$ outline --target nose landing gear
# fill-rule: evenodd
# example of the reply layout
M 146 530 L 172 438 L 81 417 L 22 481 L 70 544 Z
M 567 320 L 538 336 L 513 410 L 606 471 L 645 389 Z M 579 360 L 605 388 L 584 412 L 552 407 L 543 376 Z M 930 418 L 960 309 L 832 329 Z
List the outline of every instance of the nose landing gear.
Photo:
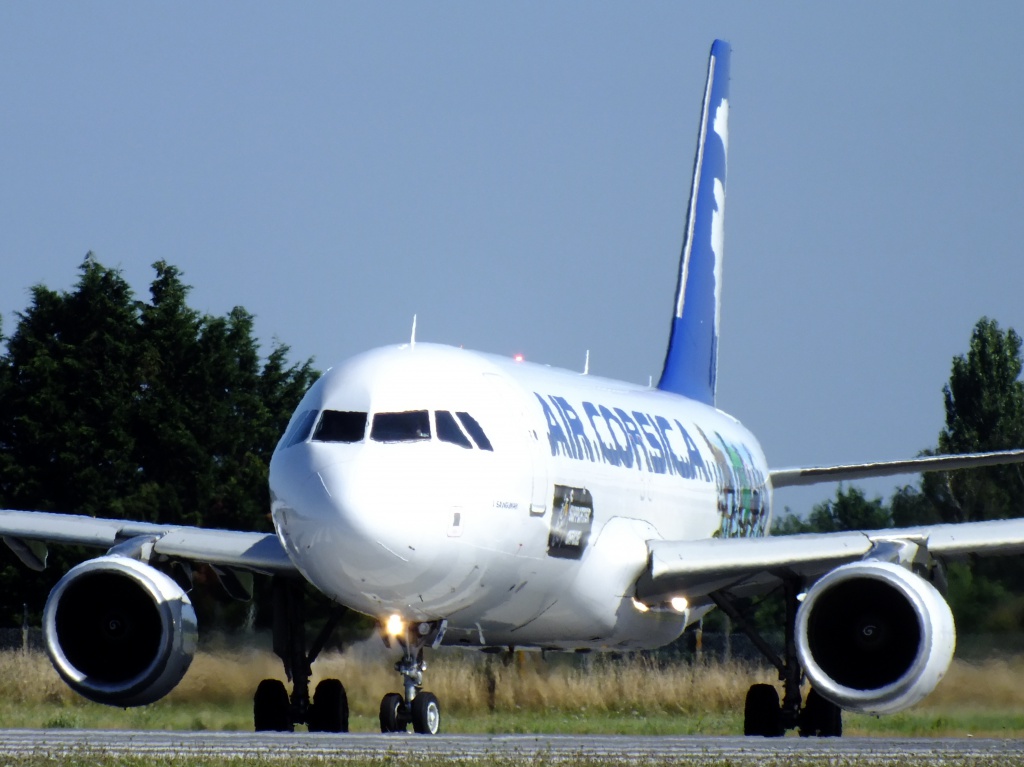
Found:
M 392 637 L 403 650 L 403 657 L 395 665 L 395 670 L 403 676 L 404 695 L 392 692 L 385 695 L 381 702 L 379 719 L 382 733 L 405 732 L 410 724 L 417 734 L 436 734 L 440 731 L 441 713 L 439 701 L 433 693 L 422 690 L 423 674 L 427 667 L 423 657 L 425 645 L 437 646 L 443 637 L 446 621 L 417 624 L 413 629 L 403 627 L 403 631 L 382 635 L 388 647 Z

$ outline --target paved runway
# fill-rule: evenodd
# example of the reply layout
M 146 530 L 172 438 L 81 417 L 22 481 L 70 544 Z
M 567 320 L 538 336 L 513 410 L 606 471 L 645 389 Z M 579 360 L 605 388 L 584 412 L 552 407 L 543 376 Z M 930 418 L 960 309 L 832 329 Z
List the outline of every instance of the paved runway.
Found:
M 663 736 L 659 737 L 541 735 L 450 735 L 440 736 L 388 735 L 270 734 L 246 732 L 189 732 L 70 730 L 0 730 L 0 757 L 43 753 L 56 757 L 93 752 L 116 756 L 192 756 L 259 757 L 273 760 L 326 759 L 334 761 L 432 756 L 441 761 L 496 757 L 503 761 L 584 762 L 627 764 L 668 762 L 684 765 L 707 765 L 727 762 L 733 765 L 780 765 L 821 764 L 866 765 L 919 764 L 1024 765 L 1024 742 L 982 739 L 897 739 L 865 738 L 821 739 Z

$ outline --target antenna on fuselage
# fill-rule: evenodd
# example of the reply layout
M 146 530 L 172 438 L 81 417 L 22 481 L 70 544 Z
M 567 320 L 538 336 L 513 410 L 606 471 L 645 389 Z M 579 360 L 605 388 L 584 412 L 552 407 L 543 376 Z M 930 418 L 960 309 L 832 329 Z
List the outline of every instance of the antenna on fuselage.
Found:
M 585 357 L 585 363 L 583 373 L 583 375 L 589 375 L 589 358 L 590 352 L 588 348 Z
M 417 316 L 418 315 L 414 314 L 412 325 L 410 344 L 411 349 L 415 347 L 416 333 Z

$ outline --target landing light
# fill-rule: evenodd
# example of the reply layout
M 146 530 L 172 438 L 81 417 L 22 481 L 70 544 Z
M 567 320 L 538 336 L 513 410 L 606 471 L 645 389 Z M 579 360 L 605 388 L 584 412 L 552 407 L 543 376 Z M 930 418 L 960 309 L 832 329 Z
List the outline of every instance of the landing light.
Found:
M 685 597 L 679 596 L 671 598 L 670 602 L 671 608 L 680 613 L 685 613 L 688 608 L 688 601 Z
M 635 598 L 633 598 L 632 601 L 634 608 L 638 611 L 642 613 L 648 612 L 650 608 L 647 605 Z
M 513 360 L 518 363 L 519 363 L 523 362 L 525 358 L 523 354 L 522 353 L 518 353 L 514 355 Z
M 396 614 L 392 614 L 387 620 L 385 629 L 386 629 L 387 634 L 393 637 L 397 637 L 404 634 L 405 628 L 402 618 Z

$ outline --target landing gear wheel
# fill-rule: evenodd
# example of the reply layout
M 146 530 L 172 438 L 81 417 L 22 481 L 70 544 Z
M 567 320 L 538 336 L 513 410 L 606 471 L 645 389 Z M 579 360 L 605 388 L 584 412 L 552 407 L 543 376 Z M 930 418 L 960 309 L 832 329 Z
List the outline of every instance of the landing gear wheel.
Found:
M 346 692 L 341 682 L 336 679 L 328 679 L 320 681 L 315 690 L 313 701 L 309 716 L 309 732 L 328 732 L 337 733 L 348 732 L 349 728 L 348 724 L 349 712 Z
M 801 737 L 817 736 L 822 737 L 838 737 L 842 735 L 842 708 L 822 697 L 816 690 L 811 689 L 808 695 L 800 715 L 799 733 Z
M 744 736 L 781 737 L 784 733 L 782 721 L 782 715 L 778 691 L 773 685 L 765 684 L 755 684 L 749 689 L 745 699 L 744 720 Z
M 280 680 L 272 679 L 263 679 L 258 686 L 253 699 L 254 727 L 256 731 L 275 731 L 292 732 L 294 728 L 290 714 L 290 701 L 284 685 Z
M 388 693 L 382 698 L 379 715 L 381 731 L 382 733 L 405 732 L 408 724 L 406 719 L 405 704 L 403 697 L 397 693 Z
M 411 718 L 414 730 L 417 734 L 425 734 L 436 735 L 440 729 L 441 714 L 438 699 L 433 693 L 420 691 L 412 701 L 411 710 Z

